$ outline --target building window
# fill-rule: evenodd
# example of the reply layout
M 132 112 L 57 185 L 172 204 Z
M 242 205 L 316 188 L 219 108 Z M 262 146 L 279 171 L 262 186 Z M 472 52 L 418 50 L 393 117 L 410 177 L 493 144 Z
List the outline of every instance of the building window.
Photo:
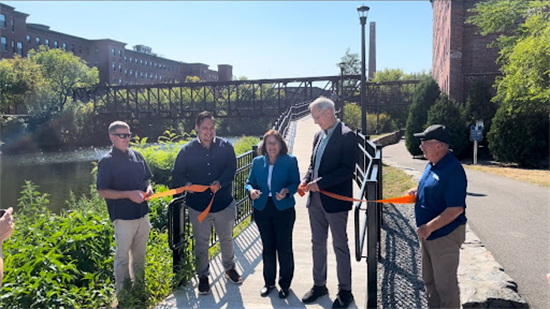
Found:
M 22 42 L 17 42 L 17 53 L 22 56 L 23 55 L 23 51 Z
M 118 79 L 118 84 L 121 85 L 122 85 L 123 82 L 121 78 Z
M 133 70 L 130 70 L 130 71 L 129 75 L 132 76 L 133 76 Z
M 1 50 L 3 51 L 7 51 L 7 41 L 6 37 L 2 36 L 0 40 L 1 44 Z
M 129 62 L 132 63 L 132 57 L 129 57 Z
M 119 57 L 122 57 L 122 50 L 120 49 L 119 48 L 118 53 Z
M 58 41 L 54 41 L 53 46 L 54 44 L 54 48 L 58 48 Z
M 143 60 L 140 60 L 140 65 L 143 66 Z
M 98 51 L 98 48 L 96 47 L 95 46 L 94 51 L 97 55 Z
M 138 62 L 138 59 L 136 57 L 135 59 L 135 64 L 139 63 Z
M 124 71 L 125 76 L 128 76 L 128 71 L 126 68 Z
M 15 44 L 13 40 L 11 40 L 11 44 L 12 52 L 15 52 Z
M 0 27 L 5 28 L 6 28 L 6 18 L 5 14 L 0 14 Z
M 45 39 L 45 45 L 49 47 L 50 46 L 50 42 L 49 39 Z
M 73 52 L 74 54 L 75 49 L 75 45 L 73 44 L 71 44 L 71 52 Z
M 135 74 L 135 78 L 139 77 L 138 76 L 138 72 L 136 69 Z
M 15 31 L 14 23 L 14 19 L 12 17 L 11 20 L 11 30 L 14 31 Z
M 63 43 L 62 46 L 63 49 L 66 50 L 67 50 L 67 44 L 65 43 Z
M 124 62 L 127 63 L 127 58 L 128 57 L 124 56 Z
M 27 35 L 26 38 L 27 43 L 31 43 L 31 36 L 29 35 Z
M 79 46 L 79 53 L 82 54 L 82 46 Z
M 116 64 L 114 61 L 112 64 L 113 71 L 116 71 Z
M 122 72 L 122 66 L 120 63 L 118 67 L 119 67 L 119 72 Z
M 112 55 L 115 56 L 116 56 L 115 50 L 116 49 L 112 48 Z
M 40 39 L 37 35 L 36 40 L 36 44 L 39 45 L 40 45 Z

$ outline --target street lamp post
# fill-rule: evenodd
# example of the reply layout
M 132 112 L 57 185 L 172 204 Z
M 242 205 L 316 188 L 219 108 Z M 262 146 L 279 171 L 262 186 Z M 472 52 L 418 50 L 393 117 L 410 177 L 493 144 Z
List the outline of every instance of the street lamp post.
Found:
M 344 111 L 345 107 L 344 94 L 344 83 L 343 78 L 344 74 L 345 64 L 346 63 L 343 62 L 339 63 L 340 71 L 340 92 L 339 96 L 341 112 L 341 120 L 344 121 Z
M 362 30 L 362 43 L 361 66 L 361 126 L 363 134 L 367 135 L 366 110 L 366 87 L 365 58 L 365 26 L 367 18 L 368 13 L 370 8 L 367 6 L 363 5 L 357 8 L 357 10 L 360 18 L 360 22 Z

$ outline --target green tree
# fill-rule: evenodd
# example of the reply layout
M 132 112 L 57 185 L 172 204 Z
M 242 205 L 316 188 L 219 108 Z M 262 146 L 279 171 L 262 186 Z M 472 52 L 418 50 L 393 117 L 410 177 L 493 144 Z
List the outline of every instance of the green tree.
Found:
M 456 156 L 461 156 L 467 148 L 468 142 L 468 127 L 467 127 L 463 117 L 463 108 L 446 94 L 442 93 L 433 106 L 430 107 L 427 116 L 427 125 L 437 124 L 441 124 L 446 126 L 451 136 L 451 141 L 450 145 Z
M 39 101 L 38 97 L 44 84 L 44 80 L 41 73 L 39 66 L 16 54 L 13 59 L 3 59 L 0 63 L 0 105 L 2 111 L 14 113 L 27 113 L 29 109 L 36 108 L 36 103 L 32 106 L 28 105 Z
M 403 105 L 390 105 L 405 98 L 413 96 L 415 86 L 411 85 L 405 86 L 380 86 L 377 96 L 380 107 L 379 113 L 385 113 L 390 116 L 393 130 L 405 128 L 409 109 L 409 106 Z M 381 71 L 377 71 L 371 81 L 377 83 L 398 81 L 417 80 L 430 76 L 426 73 L 406 74 L 402 69 L 398 68 L 394 69 L 387 68 Z
M 438 84 L 433 78 L 429 77 L 421 81 L 416 90 L 413 97 L 413 102 L 410 107 L 405 130 L 405 136 L 406 146 L 410 154 L 414 156 L 422 154 L 421 150 L 419 149 L 420 141 L 418 138 L 414 137 L 414 133 L 421 132 L 431 124 L 427 124 L 427 115 L 430 108 L 440 96 L 440 90 Z
M 351 53 L 349 48 L 347 48 L 345 55 L 341 57 L 341 61 L 335 65 L 340 69 L 340 64 L 343 63 L 343 75 L 357 75 L 361 74 L 361 64 L 358 53 Z M 355 90 L 358 90 L 358 86 L 361 80 L 353 80 L 347 79 L 343 81 L 343 92 L 342 96 L 344 100 L 349 97 L 353 95 Z
M 499 34 L 498 38 L 493 44 L 499 48 L 500 56 L 497 61 L 502 67 L 503 76 L 497 78 L 495 84 L 497 91 L 493 101 L 501 104 L 493 120 L 493 125 L 488 135 L 489 148 L 494 157 L 498 160 L 514 162 L 524 165 L 531 165 L 539 159 L 548 155 L 549 143 L 549 133 L 550 70 L 550 1 L 530 1 L 490 0 L 490 1 L 478 3 L 474 11 L 478 13 L 467 21 L 478 26 L 481 34 Z
M 336 65 L 340 70 L 340 63 L 344 63 L 344 69 L 343 71 L 344 75 L 356 75 L 361 74 L 361 63 L 359 59 L 359 55 L 356 53 L 352 53 L 350 52 L 350 48 L 347 48 L 345 55 L 341 57 L 341 62 L 336 64 Z
M 62 112 L 68 99 L 72 95 L 72 91 L 77 88 L 91 87 L 99 82 L 99 78 L 98 71 L 96 67 L 89 68 L 84 61 L 71 53 L 58 49 L 50 49 L 41 45 L 37 52 L 36 50 L 30 50 L 30 58 L 32 62 L 39 65 L 43 75 L 46 78 L 51 96 L 47 107 L 49 111 Z

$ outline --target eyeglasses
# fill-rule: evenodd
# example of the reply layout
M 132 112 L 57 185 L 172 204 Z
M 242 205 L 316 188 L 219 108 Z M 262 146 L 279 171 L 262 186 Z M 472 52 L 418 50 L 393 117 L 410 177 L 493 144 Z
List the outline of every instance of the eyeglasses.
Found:
M 435 143 L 439 143 L 439 141 L 435 140 L 431 139 L 433 140 L 425 140 L 421 141 L 421 145 L 424 146 Z
M 321 111 L 318 116 L 313 116 L 313 114 L 311 114 L 314 120 L 317 121 L 323 114 L 328 109 L 324 109 L 326 110 Z
M 126 133 L 113 133 L 110 135 L 113 135 L 117 136 L 122 139 L 130 138 L 132 137 L 132 133 L 124 134 Z

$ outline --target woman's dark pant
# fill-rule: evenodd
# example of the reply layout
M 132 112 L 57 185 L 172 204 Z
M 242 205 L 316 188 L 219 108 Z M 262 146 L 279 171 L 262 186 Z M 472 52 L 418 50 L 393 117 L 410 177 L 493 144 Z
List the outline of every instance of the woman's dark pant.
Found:
M 293 228 L 296 216 L 294 207 L 281 211 L 276 208 L 270 196 L 265 208 L 261 211 L 254 209 L 254 218 L 259 229 L 263 245 L 262 258 L 263 256 L 263 272 L 265 284 L 267 286 L 275 285 L 276 273 L 277 269 L 276 258 L 278 254 L 279 268 L 279 286 L 284 290 L 288 290 L 292 280 L 294 272 L 294 263 L 292 239 Z

